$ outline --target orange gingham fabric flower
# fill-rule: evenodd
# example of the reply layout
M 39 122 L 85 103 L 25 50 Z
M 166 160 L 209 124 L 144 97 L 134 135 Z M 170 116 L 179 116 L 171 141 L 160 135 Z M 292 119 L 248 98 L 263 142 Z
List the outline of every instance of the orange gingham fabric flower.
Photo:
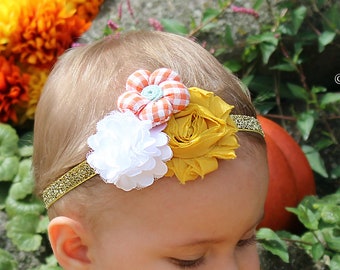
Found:
M 151 73 L 150 71 L 144 70 L 138 70 L 128 77 L 126 85 L 126 91 L 118 99 L 118 108 L 123 112 L 128 110 L 131 111 L 142 120 L 152 120 L 153 127 L 164 123 L 170 119 L 171 115 L 184 109 L 190 103 L 190 95 L 188 90 L 181 82 L 178 74 L 170 69 L 164 68 L 160 68 Z

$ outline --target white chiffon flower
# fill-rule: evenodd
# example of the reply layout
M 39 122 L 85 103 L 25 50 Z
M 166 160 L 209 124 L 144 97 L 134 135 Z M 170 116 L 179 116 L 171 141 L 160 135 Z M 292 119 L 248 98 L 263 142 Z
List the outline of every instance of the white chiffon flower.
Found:
M 97 133 L 89 137 L 87 142 L 92 150 L 87 157 L 87 162 L 101 177 L 107 183 L 114 183 L 117 187 L 126 191 L 143 188 L 151 185 L 155 179 L 163 177 L 168 170 L 165 162 L 172 158 L 172 151 L 168 143 L 168 136 L 162 131 L 165 126 L 163 125 L 152 128 L 152 123 L 148 120 L 140 120 L 130 111 L 123 112 L 113 111 L 97 123 Z

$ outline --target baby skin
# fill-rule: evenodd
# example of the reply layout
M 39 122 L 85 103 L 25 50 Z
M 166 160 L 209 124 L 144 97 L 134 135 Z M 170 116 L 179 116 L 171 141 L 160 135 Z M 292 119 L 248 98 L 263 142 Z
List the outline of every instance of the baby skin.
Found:
M 70 209 L 67 215 L 55 217 L 49 225 L 49 234 L 54 253 L 64 270 L 132 270 L 136 269 L 149 270 L 174 270 L 178 269 L 217 270 L 251 270 L 260 269 L 255 238 L 256 228 L 263 216 L 268 180 L 265 149 L 256 147 L 245 148 L 241 138 L 240 147 L 236 152 L 238 156 L 235 160 L 219 160 L 219 168 L 202 179 L 181 184 L 175 177 L 158 179 L 152 186 L 145 189 L 125 192 L 105 183 L 95 184 L 101 186 L 97 200 L 103 201 L 101 209 L 88 209 L 94 211 L 91 220 L 86 222 Z

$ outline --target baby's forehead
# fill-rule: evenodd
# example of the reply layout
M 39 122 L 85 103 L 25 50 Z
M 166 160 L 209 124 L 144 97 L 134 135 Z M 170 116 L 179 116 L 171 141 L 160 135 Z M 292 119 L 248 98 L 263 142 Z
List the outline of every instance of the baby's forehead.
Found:
M 262 164 L 260 155 L 247 170 L 243 170 L 243 161 L 241 159 L 232 161 L 228 160 L 220 162 L 219 169 L 207 175 L 203 178 L 181 184 L 175 177 L 166 177 L 159 179 L 151 186 L 145 189 L 125 192 L 109 185 L 105 185 L 105 191 L 102 196 L 107 203 L 103 207 L 100 216 L 105 215 L 105 219 L 109 219 L 118 215 L 122 219 L 127 220 L 131 219 L 139 222 L 138 220 L 150 221 L 150 227 L 152 222 L 164 222 L 168 224 L 183 222 L 187 219 L 192 220 L 198 220 L 202 217 L 212 219 L 216 219 L 222 216 L 226 218 L 233 213 L 235 218 L 239 218 L 244 215 L 256 219 L 253 215 L 260 215 L 262 211 L 267 182 L 266 175 L 266 169 Z M 257 176 L 252 172 L 258 171 Z M 112 197 L 112 203 L 109 202 Z M 233 212 L 237 209 L 236 213 Z

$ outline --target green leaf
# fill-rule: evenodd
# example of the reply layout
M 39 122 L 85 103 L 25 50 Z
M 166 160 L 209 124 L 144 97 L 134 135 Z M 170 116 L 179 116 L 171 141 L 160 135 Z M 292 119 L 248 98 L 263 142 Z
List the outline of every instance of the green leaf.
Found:
M 249 36 L 247 39 L 247 43 L 250 45 L 258 45 L 262 55 L 262 63 L 267 64 L 271 55 L 276 49 L 278 44 L 278 40 L 275 35 L 275 33 L 269 32 L 264 32 L 264 33 L 256 35 Z
M 206 8 L 208 9 L 204 10 L 202 18 L 202 22 L 204 23 L 212 19 L 212 18 L 217 17 L 220 13 L 220 11 L 216 9 L 210 8 Z
M 33 154 L 33 147 L 32 145 L 30 146 L 23 146 L 19 148 L 19 155 L 22 157 L 31 157 Z
M 7 237 L 11 239 L 14 244 L 22 251 L 35 251 L 41 246 L 42 236 L 36 233 L 36 229 L 39 222 L 39 215 L 19 215 L 21 216 L 16 216 L 9 220 L 6 225 L 7 233 Z
M 12 181 L 16 174 L 17 174 L 19 166 L 19 159 L 17 156 L 13 156 L 7 157 L 0 156 L 0 182 L 3 181 Z
M 177 34 L 181 35 L 185 35 L 189 32 L 186 26 L 178 21 L 177 20 L 169 19 L 161 19 L 160 21 L 163 26 L 165 31 L 168 32 Z
M 318 36 L 318 41 L 319 49 L 318 47 L 319 53 L 320 53 L 324 51 L 325 46 L 326 46 L 331 43 L 334 39 L 336 35 L 336 33 L 334 32 L 326 31 L 322 33 Z
M 266 32 L 256 35 L 252 35 L 247 38 L 247 42 L 250 44 L 260 44 L 264 42 L 270 43 L 271 44 L 276 45 L 278 44 L 278 40 L 275 35 L 274 33 L 270 32 Z
M 253 6 L 254 11 L 255 10 L 258 10 L 262 5 L 264 1 L 265 0 L 256 0 L 256 1 Z
M 0 157 L 7 157 L 16 155 L 18 151 L 18 143 L 19 139 L 15 129 L 10 126 L 11 125 L 0 123 Z
M 5 250 L 0 248 L 0 270 L 17 270 L 17 263 L 11 254 Z
M 35 198 L 33 198 L 26 202 L 27 201 L 18 201 L 14 199 L 10 196 L 8 196 L 5 203 L 5 207 L 7 214 L 11 217 L 13 217 L 17 215 L 34 214 L 40 214 L 44 212 L 45 208 L 41 201 Z
M 321 217 L 324 222 L 331 224 L 336 224 L 340 226 L 340 209 L 339 205 L 333 204 L 335 205 L 329 204 L 327 204 L 323 206 L 321 210 Z
M 340 102 L 340 92 L 336 93 L 326 93 L 321 99 L 321 105 L 324 106 L 329 104 L 332 103 Z
M 317 261 L 324 255 L 325 249 L 323 245 L 319 242 L 313 245 L 311 250 L 311 254 L 314 260 Z
M 254 75 L 249 75 L 247 76 L 241 78 L 243 79 L 241 79 L 243 84 L 248 87 L 251 82 L 254 78 Z
M 40 219 L 36 229 L 37 233 L 47 233 L 48 223 L 49 225 L 49 220 L 48 216 L 45 216 Z
M 301 147 L 307 158 L 312 169 L 323 177 L 328 178 L 328 174 L 326 170 L 324 162 L 320 154 L 316 149 L 312 147 L 307 145 L 304 145 Z
M 227 45 L 230 45 L 228 46 L 233 47 L 235 45 L 234 42 L 232 32 L 230 25 L 228 25 L 225 27 L 224 38 L 224 39 Z
M 295 66 L 289 63 L 284 63 L 276 65 L 275 65 L 269 68 L 272 70 L 277 70 L 290 72 L 292 71 L 296 71 L 296 70 Z
M 294 35 L 297 34 L 298 31 L 306 15 L 307 9 L 305 6 L 301 6 L 297 8 L 292 12 L 292 30 Z
M 336 270 L 340 269 L 340 254 L 335 254 L 331 259 L 330 263 L 329 267 L 330 265 L 330 270 Z
M 34 190 L 34 181 L 31 169 L 31 164 L 32 164 L 30 159 L 26 159 L 22 161 L 21 161 L 19 165 L 19 169 L 17 174 L 14 180 L 14 182 L 10 189 L 9 194 L 12 198 L 18 200 L 23 199 L 28 195 L 32 194 Z
M 332 179 L 336 179 L 336 180 L 340 179 L 340 165 L 336 167 L 331 170 L 330 174 L 330 178 Z
M 46 261 L 46 264 L 45 264 L 33 269 L 29 269 L 32 270 L 62 270 L 62 268 L 58 266 L 58 263 L 54 255 L 50 255 L 52 256 L 47 257 L 45 261 Z
M 329 31 L 333 31 L 337 29 L 340 29 L 340 17 L 339 15 L 340 5 L 339 1 L 335 1 L 330 7 L 324 14 L 325 18 L 327 18 L 328 22 L 324 24 L 325 29 L 328 29 Z
M 253 45 L 245 48 L 243 53 L 242 56 L 242 61 L 243 59 L 246 63 L 250 63 L 259 56 L 259 51 L 257 50 L 255 45 Z
M 239 71 L 242 67 L 241 63 L 239 61 L 235 60 L 230 60 L 223 63 L 224 68 L 225 67 L 228 68 L 231 72 L 235 72 Z
M 309 251 L 311 250 L 313 245 L 315 245 L 320 242 L 318 240 L 312 232 L 308 231 L 301 236 L 301 241 L 306 244 L 304 244 L 304 248 Z
M 298 99 L 306 100 L 308 99 L 308 95 L 306 90 L 302 87 L 301 86 L 289 83 L 287 83 L 287 86 L 293 96 Z
M 267 43 L 265 42 L 260 44 L 260 48 L 262 55 L 262 62 L 263 64 L 267 64 L 271 55 L 274 53 L 277 47 L 277 45 L 271 43 Z
M 297 126 L 302 135 L 303 139 L 306 140 L 308 139 L 311 131 L 314 125 L 315 120 L 314 117 L 314 111 L 310 110 L 302 113 L 297 116 Z
M 336 252 L 340 252 L 340 227 L 331 227 L 329 228 L 325 228 L 321 230 L 325 241 L 326 241 L 327 245 L 328 248 L 331 249 Z
M 317 230 L 318 228 L 319 222 L 319 218 L 320 218 L 318 213 L 315 213 L 308 208 L 301 204 L 299 204 L 297 208 L 295 208 L 287 207 L 286 210 L 295 214 L 296 214 L 301 223 L 308 229 L 313 230 Z
M 313 86 L 311 90 L 312 93 L 316 94 L 320 93 L 327 92 L 327 88 L 322 86 Z
M 272 230 L 268 228 L 261 228 L 257 233 L 257 237 L 258 241 L 262 244 L 263 248 L 264 248 L 273 254 L 278 256 L 282 259 L 281 260 L 287 263 L 289 262 L 289 256 L 287 244 Z

